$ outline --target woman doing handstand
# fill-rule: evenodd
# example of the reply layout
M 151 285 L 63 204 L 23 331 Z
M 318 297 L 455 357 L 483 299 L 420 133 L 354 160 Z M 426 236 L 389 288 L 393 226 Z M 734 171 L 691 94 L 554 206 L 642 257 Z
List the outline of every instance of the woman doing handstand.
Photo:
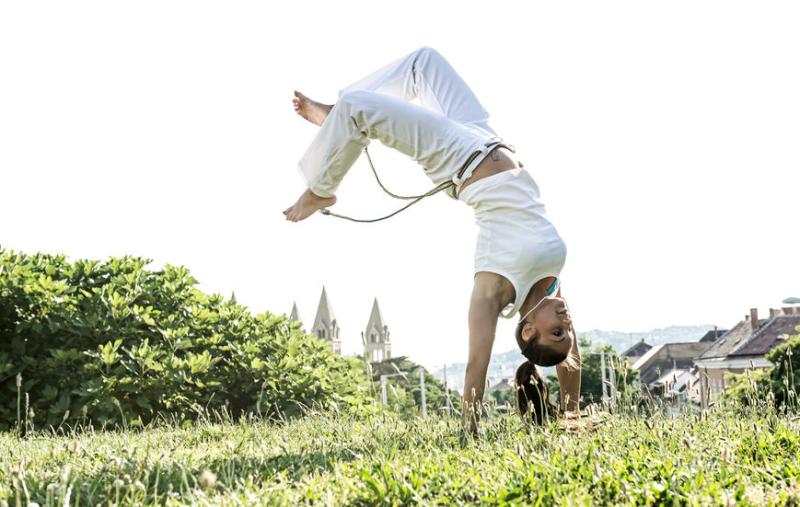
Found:
M 515 339 L 527 361 L 517 370 L 518 408 L 541 422 L 549 406 L 540 375 L 534 366 L 556 366 L 563 410 L 577 410 L 580 387 L 580 356 L 569 310 L 561 294 L 559 276 L 566 257 L 565 245 L 545 213 L 537 185 L 488 124 L 489 116 L 468 86 L 440 54 L 429 48 L 421 48 L 342 90 L 335 105 L 319 104 L 296 91 L 293 103 L 298 114 L 321 128 L 298 165 L 308 187 L 294 204 L 282 213 L 293 223 L 335 203 L 338 184 L 372 138 L 415 159 L 437 186 L 453 181 L 449 195 L 473 207 L 479 229 L 475 253 L 474 285 L 469 308 L 469 349 L 463 398 L 464 427 L 475 431 L 480 415 L 486 377 L 499 316 L 510 318 L 520 313 Z M 409 102 L 416 98 L 420 105 Z

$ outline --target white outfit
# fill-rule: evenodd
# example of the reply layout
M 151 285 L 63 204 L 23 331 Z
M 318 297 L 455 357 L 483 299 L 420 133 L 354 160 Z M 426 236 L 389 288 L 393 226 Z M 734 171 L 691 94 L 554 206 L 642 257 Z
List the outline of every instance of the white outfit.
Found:
M 515 301 L 500 314 L 509 319 L 516 314 L 535 283 L 547 277 L 558 277 L 564 265 L 566 254 L 566 246 L 553 225 L 548 219 L 536 183 L 525 169 L 517 168 L 483 178 L 471 184 L 460 193 L 459 198 L 474 209 L 476 222 L 479 228 L 475 252 L 475 273 L 484 271 L 500 274 L 511 282 L 515 290 Z
M 533 284 L 546 276 L 558 276 L 564 261 L 565 251 L 563 242 L 545 215 L 536 184 L 524 169 L 506 171 L 474 182 L 459 196 L 460 186 L 500 139 L 488 124 L 489 115 L 463 80 L 439 53 L 429 48 L 421 48 L 342 90 L 338 100 L 299 163 L 299 168 L 310 190 L 321 197 L 333 196 L 342 179 L 371 139 L 376 139 L 416 160 L 436 186 L 452 179 L 456 184 L 452 197 L 458 197 L 475 209 L 477 223 L 480 229 L 475 260 L 475 271 L 496 272 L 510 280 L 516 292 L 515 303 L 502 316 L 510 318 L 517 312 Z M 457 173 L 475 151 L 481 152 L 459 178 Z M 407 102 L 416 98 L 420 105 Z
M 488 152 L 487 147 L 499 141 L 488 123 L 488 114 L 464 81 L 438 52 L 429 48 L 422 48 L 392 63 L 341 91 L 337 102 L 299 163 L 299 169 L 311 191 L 322 197 L 332 197 L 346 173 L 371 139 L 378 139 L 384 144 L 406 154 L 421 165 L 430 179 L 437 185 L 451 179 L 458 185 L 469 177 Z M 476 158 L 461 178 L 454 177 L 470 155 L 479 150 L 485 152 Z M 407 102 L 416 98 L 421 105 Z

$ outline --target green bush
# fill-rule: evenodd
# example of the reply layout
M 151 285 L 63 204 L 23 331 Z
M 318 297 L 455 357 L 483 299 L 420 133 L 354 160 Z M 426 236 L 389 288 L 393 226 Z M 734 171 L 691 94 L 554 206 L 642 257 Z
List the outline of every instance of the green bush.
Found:
M 578 337 L 581 354 L 581 386 L 580 395 L 582 408 L 592 403 L 599 403 L 602 399 L 601 351 L 605 353 L 606 365 L 607 369 L 612 363 L 615 369 L 615 385 L 618 395 L 626 393 L 633 393 L 638 382 L 638 372 L 632 369 L 629 363 L 620 357 L 611 345 L 597 344 L 593 345 L 587 337 Z M 559 399 L 559 386 L 556 375 L 550 374 L 548 378 L 551 400 L 555 402 Z
M 772 367 L 734 376 L 732 383 L 725 393 L 726 397 L 737 400 L 749 405 L 756 404 L 766 399 L 774 400 L 775 405 L 779 407 L 796 409 L 800 407 L 797 394 L 800 387 L 800 333 L 792 337 L 766 354 L 765 358 L 772 363 Z
M 160 270 L 145 269 L 149 261 L 137 257 L 112 258 L 105 262 L 82 260 L 69 263 L 64 256 L 23 254 L 0 250 L 0 429 L 8 429 L 25 420 L 32 424 L 57 426 L 63 422 L 85 421 L 95 424 L 142 424 L 163 413 L 187 421 L 209 412 L 225 411 L 236 417 L 250 410 L 268 416 L 293 415 L 309 404 L 368 404 L 366 371 L 359 360 L 332 354 L 325 343 L 302 333 L 294 322 L 268 313 L 253 316 L 245 308 L 218 295 L 204 295 L 185 267 L 166 266 Z

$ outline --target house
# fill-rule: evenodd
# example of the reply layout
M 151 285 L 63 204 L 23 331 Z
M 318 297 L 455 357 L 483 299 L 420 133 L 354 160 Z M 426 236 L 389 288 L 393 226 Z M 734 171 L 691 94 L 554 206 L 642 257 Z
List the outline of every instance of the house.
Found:
M 668 394 L 676 386 L 691 385 L 687 374 L 691 375 L 691 370 L 694 365 L 694 360 L 710 345 L 706 342 L 698 342 L 685 342 L 667 343 L 655 346 L 649 350 L 633 364 L 632 369 L 639 371 L 639 381 L 643 388 L 652 394 L 663 396 Z M 681 378 L 680 384 L 676 381 Z
M 649 384 L 651 392 L 659 394 L 666 398 L 675 398 L 682 397 L 694 401 L 699 394 L 699 390 L 697 384 L 698 378 L 691 370 L 681 369 L 673 369 L 668 371 L 660 377 Z
M 489 387 L 489 393 L 498 390 L 506 390 L 511 389 L 514 387 L 511 381 L 511 379 L 507 378 L 503 378 L 497 383 Z
M 751 309 L 749 315 L 724 334 L 706 350 L 695 359 L 695 365 L 699 371 L 701 383 L 700 387 L 702 407 L 707 407 L 709 402 L 718 397 L 731 381 L 726 374 L 741 373 L 749 370 L 769 367 L 773 365 L 763 356 L 769 351 L 781 343 L 789 336 L 797 333 L 797 328 L 800 324 L 800 307 L 795 306 L 778 309 L 770 309 L 768 318 L 760 320 L 757 309 Z
M 628 360 L 629 364 L 634 364 L 635 362 L 652 348 L 652 346 L 648 344 L 643 339 L 637 343 L 630 347 L 619 356 Z
M 720 330 L 715 326 L 713 330 L 710 330 L 699 340 L 700 342 L 709 343 L 709 344 L 714 342 L 729 330 Z

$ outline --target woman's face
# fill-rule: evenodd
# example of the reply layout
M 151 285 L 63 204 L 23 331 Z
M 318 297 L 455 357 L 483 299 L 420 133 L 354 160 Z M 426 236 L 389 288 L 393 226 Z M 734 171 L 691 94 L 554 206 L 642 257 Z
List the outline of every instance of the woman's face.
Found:
M 539 344 L 559 354 L 567 355 L 571 348 L 574 338 L 571 331 L 572 320 L 564 299 L 554 296 L 546 296 L 536 309 L 527 317 L 521 333 L 523 341 L 527 343 L 537 333 L 539 337 Z

